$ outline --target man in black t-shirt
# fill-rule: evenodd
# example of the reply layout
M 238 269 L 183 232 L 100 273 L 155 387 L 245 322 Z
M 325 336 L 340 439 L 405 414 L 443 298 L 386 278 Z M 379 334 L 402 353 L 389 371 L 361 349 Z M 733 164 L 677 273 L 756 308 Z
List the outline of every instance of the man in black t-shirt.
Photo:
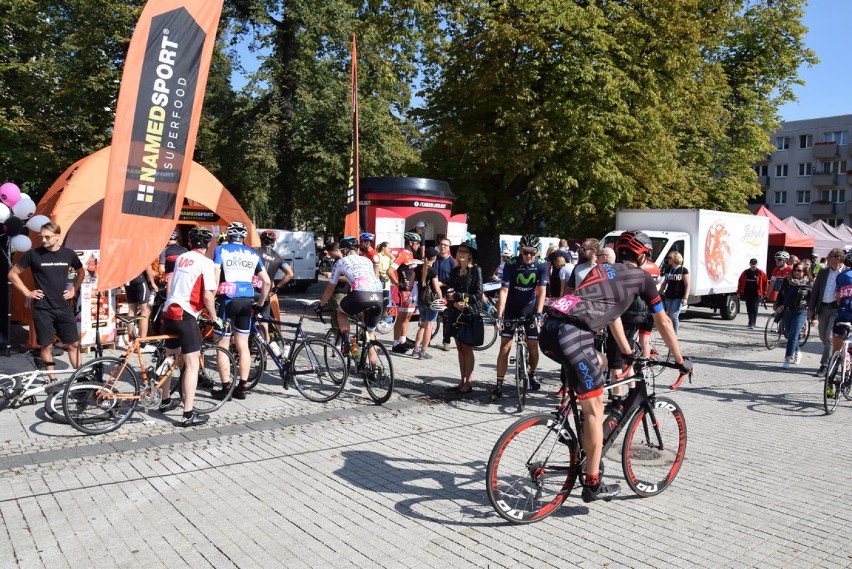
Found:
M 80 366 L 79 336 L 75 314 L 69 302 L 78 292 L 85 276 L 80 259 L 73 250 L 61 246 L 60 239 L 61 230 L 57 224 L 49 222 L 43 225 L 40 230 L 40 235 L 43 245 L 26 252 L 9 272 L 8 277 L 12 284 L 33 304 L 33 321 L 40 350 L 40 356 L 45 367 L 52 369 L 54 365 L 52 353 L 54 334 L 58 335 L 68 352 L 71 365 L 75 368 Z M 25 285 L 20 276 L 25 269 L 31 269 L 35 287 L 32 291 Z M 76 277 L 72 286 L 68 281 L 70 268 L 76 271 Z
M 161 278 L 164 284 L 168 283 L 175 268 L 175 263 L 178 257 L 182 254 L 189 251 L 178 243 L 179 232 L 176 228 L 172 233 L 166 246 L 160 255 L 159 260 L 158 267 Z
M 278 298 L 278 290 L 285 286 L 294 276 L 293 270 L 275 250 L 273 246 L 277 239 L 276 233 L 270 229 L 259 234 L 262 246 L 254 249 L 261 258 L 269 276 L 273 283 L 269 297 L 269 303 L 264 303 L 264 307 L 261 313 L 263 317 L 280 321 L 280 312 Z M 268 324 L 264 322 L 259 325 L 267 341 L 269 341 Z M 279 269 L 284 273 L 282 279 L 276 283 L 274 279 Z

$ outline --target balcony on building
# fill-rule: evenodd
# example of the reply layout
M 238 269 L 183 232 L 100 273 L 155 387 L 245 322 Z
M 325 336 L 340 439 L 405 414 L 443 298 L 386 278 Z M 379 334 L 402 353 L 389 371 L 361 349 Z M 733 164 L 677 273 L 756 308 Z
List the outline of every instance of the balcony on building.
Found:
M 813 173 L 811 177 L 812 183 L 814 187 L 822 189 L 837 187 L 838 177 L 836 173 Z
M 834 203 L 826 201 L 815 201 L 811 203 L 810 209 L 810 213 L 812 217 L 821 216 L 833 216 L 835 210 Z
M 770 185 L 770 177 L 768 176 L 758 176 L 758 180 L 761 188 L 765 191 Z M 852 175 L 848 177 L 852 180 Z
M 827 159 L 837 157 L 839 156 L 837 142 L 820 142 L 813 145 L 813 157 L 819 159 Z

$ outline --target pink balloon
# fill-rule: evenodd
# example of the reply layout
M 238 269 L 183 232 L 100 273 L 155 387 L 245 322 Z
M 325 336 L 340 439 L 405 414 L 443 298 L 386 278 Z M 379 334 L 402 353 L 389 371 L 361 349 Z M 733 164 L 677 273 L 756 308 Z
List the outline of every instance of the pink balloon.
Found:
M 6 182 L 0 186 L 0 202 L 1 202 L 11 208 L 20 200 L 21 192 L 19 188 L 14 183 Z

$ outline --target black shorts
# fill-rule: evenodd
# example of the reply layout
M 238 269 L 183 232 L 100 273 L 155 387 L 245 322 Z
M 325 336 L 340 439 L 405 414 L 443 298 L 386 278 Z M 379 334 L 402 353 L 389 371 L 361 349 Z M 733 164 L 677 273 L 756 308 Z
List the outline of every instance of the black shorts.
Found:
M 526 332 L 527 340 L 537 341 L 539 338 L 539 329 L 535 326 L 535 322 L 531 320 L 523 325 Z M 525 315 L 524 313 L 528 313 L 532 314 L 535 311 L 525 307 L 520 311 L 512 311 L 507 309 L 504 313 L 504 318 L 509 319 L 519 318 Z M 503 338 L 513 338 L 515 323 L 504 323 L 500 336 Z
M 147 302 L 147 298 L 150 292 L 150 289 L 146 281 L 134 284 L 132 283 L 125 286 L 126 299 L 128 303 L 139 304 Z
M 339 309 L 348 315 L 354 316 L 364 312 L 364 322 L 367 330 L 371 331 L 375 330 L 381 314 L 383 305 L 381 292 L 361 291 L 350 292 L 339 304 Z
M 546 356 L 563 365 L 567 373 L 568 386 L 574 391 L 580 400 L 592 398 L 602 395 L 604 383 L 596 351 L 594 347 L 594 333 L 576 326 L 571 321 L 549 317 L 546 317 L 539 335 L 539 348 Z
M 33 321 L 36 333 L 37 342 L 41 346 L 47 346 L 53 344 L 54 339 L 54 335 L 58 335 L 61 341 L 65 344 L 71 344 L 79 340 L 79 336 L 76 318 L 73 311 L 69 305 L 58 308 L 48 309 L 39 309 L 33 310 Z
M 165 345 L 167 349 L 173 350 L 179 347 L 184 354 L 196 352 L 200 351 L 201 345 L 201 337 L 197 319 L 190 313 L 183 311 L 181 320 L 174 320 L 165 316 L 162 319 L 162 330 L 164 334 L 176 334 L 177 338 L 165 340 Z
M 235 298 L 226 301 L 224 309 L 221 313 L 223 320 L 227 320 L 231 324 L 230 331 L 242 334 L 249 334 L 251 327 L 252 307 L 255 302 L 253 298 Z

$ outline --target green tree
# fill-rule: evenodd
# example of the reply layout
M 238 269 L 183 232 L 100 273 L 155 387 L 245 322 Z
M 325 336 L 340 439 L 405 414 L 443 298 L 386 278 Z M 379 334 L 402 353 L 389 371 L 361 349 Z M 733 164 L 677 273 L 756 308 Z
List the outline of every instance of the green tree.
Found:
M 769 135 L 777 125 L 777 105 L 790 97 L 798 66 L 814 58 L 802 45 L 800 0 L 743 3 L 720 0 L 650 0 L 641 3 L 561 0 L 497 0 L 463 5 L 444 26 L 447 42 L 424 86 L 425 107 L 419 113 L 427 138 L 425 160 L 434 176 L 447 179 L 459 197 L 459 210 L 467 212 L 489 265 L 496 261 L 496 236 L 502 232 L 530 232 L 578 236 L 600 232 L 611 223 L 618 207 L 713 207 L 736 210 L 743 207 L 748 197 L 759 191 L 751 166 L 765 153 Z
M 141 11 L 142 0 L 0 0 L 0 178 L 15 181 L 36 200 L 65 168 L 80 158 L 109 144 L 122 66 L 132 29 Z

